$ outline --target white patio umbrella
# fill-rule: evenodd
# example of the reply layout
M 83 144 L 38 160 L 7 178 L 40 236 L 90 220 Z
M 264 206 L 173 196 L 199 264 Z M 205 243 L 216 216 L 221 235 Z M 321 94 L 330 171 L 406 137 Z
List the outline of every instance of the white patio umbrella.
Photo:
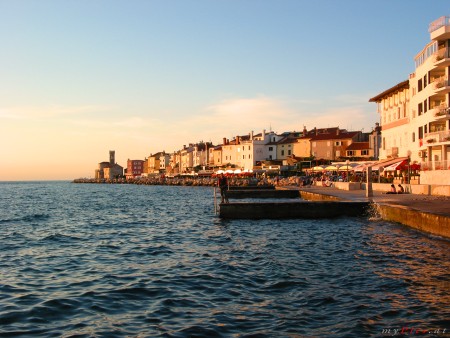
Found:
M 325 170 L 330 171 L 334 171 L 338 170 L 338 167 L 332 165 L 328 165 L 330 166 L 325 167 Z
M 312 168 L 312 171 L 322 171 L 325 169 L 321 166 L 316 166 Z

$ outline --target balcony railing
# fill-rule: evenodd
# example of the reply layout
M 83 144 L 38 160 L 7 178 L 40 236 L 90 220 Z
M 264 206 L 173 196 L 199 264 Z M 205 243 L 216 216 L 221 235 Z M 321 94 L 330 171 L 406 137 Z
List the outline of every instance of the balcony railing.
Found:
M 443 160 L 441 161 L 430 161 L 421 163 L 421 169 L 422 171 L 433 170 L 450 170 L 450 161 L 448 160 Z
M 450 107 L 442 106 L 438 106 L 440 107 L 436 107 L 435 110 L 434 116 L 439 119 L 445 118 L 445 119 L 450 117 Z
M 438 132 L 435 132 L 426 134 L 424 140 L 424 145 L 432 146 L 433 145 L 437 143 L 450 142 L 450 131 L 442 131 Z
M 448 79 L 444 78 L 439 78 L 432 83 L 434 83 L 435 89 L 439 89 L 445 87 L 450 86 L 450 81 Z
M 447 58 L 449 58 L 449 49 L 445 48 L 440 48 L 435 54 L 435 62 L 437 62 Z
M 435 31 L 444 26 L 450 26 L 450 17 L 444 16 L 443 16 L 432 22 L 429 26 L 429 33 L 431 33 Z

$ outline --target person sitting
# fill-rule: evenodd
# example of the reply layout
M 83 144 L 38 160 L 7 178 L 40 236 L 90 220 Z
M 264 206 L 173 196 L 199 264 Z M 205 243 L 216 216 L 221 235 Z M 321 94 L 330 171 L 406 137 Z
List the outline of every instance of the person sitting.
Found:
M 405 192 L 403 186 L 400 184 L 398 184 L 398 188 L 399 188 L 397 192 L 397 194 L 403 194 Z
M 396 191 L 395 185 L 393 184 L 391 184 L 391 188 L 390 191 L 389 191 L 385 194 L 394 194 L 398 193 Z

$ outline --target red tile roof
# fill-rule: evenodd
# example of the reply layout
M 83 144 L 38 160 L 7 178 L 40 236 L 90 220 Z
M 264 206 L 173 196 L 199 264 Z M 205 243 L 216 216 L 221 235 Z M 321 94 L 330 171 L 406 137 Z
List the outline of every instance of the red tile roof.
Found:
M 370 145 L 369 142 L 353 142 L 353 143 L 349 145 L 346 149 L 347 150 L 365 150 L 370 149 Z

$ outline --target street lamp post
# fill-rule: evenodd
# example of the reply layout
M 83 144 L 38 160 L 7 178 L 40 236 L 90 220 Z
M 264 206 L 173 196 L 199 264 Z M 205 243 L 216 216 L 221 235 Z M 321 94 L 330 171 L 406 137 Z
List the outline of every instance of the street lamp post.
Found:
M 348 169 L 349 165 L 349 161 L 347 158 L 346 163 L 346 170 L 347 182 L 349 182 Z
M 408 160 L 407 177 L 407 181 L 409 185 L 411 183 L 410 174 L 411 176 L 410 166 L 411 156 L 411 152 L 409 149 L 407 152 Z

